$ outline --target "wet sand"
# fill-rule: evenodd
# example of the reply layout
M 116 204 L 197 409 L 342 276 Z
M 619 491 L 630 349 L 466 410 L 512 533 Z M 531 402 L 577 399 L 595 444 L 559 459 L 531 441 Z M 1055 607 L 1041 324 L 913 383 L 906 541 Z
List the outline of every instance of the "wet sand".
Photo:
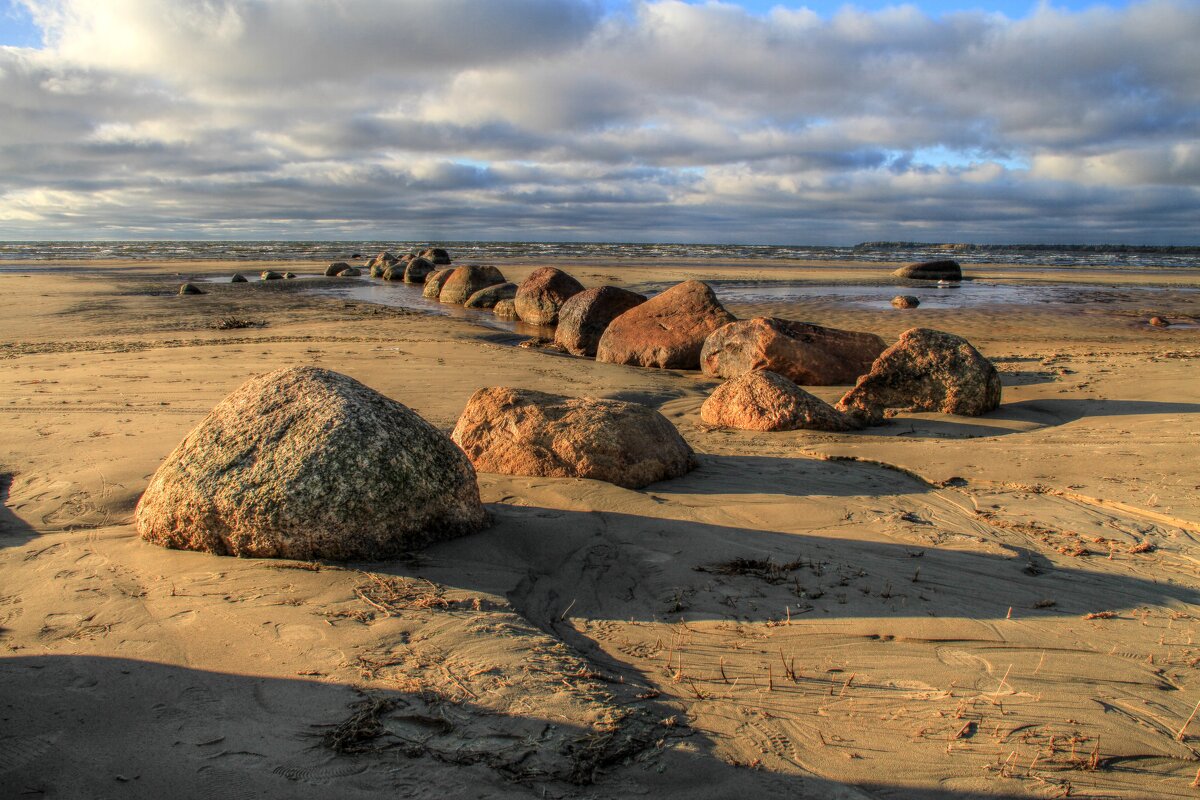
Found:
M 1200 322 L 1200 281 L 1180 275 L 988 268 L 970 272 L 996 284 L 1080 286 L 1049 301 L 894 311 L 819 292 L 729 305 L 739 317 L 765 313 L 878 333 L 888 339 L 918 324 L 964 335 L 996 363 L 1005 381 L 1003 407 L 980 419 L 904 413 L 885 426 L 853 434 L 735 432 L 704 426 L 698 408 L 716 383 L 699 374 L 620 367 L 515 347 L 515 332 L 324 293 L 338 278 L 206 287 L 205 296 L 175 296 L 180 280 L 273 268 L 316 274 L 324 264 L 173 263 L 165 266 L 88 262 L 57 273 L 11 264 L 0 271 L 0 419 L 5 447 L 0 450 L 0 687 L 0 795 L 62 797 L 583 797 L 767 795 L 798 797 L 1197 797 L 1200 715 L 1184 727 L 1200 699 L 1200 466 L 1200 329 L 1148 327 L 1149 316 Z M 212 406 L 251 375 L 291 364 L 316 364 L 349 374 L 449 430 L 474 388 L 495 384 L 641 401 L 666 413 L 698 452 L 701 466 L 688 476 L 635 492 L 592 481 L 480 475 L 481 491 L 497 521 L 489 531 L 433 547 L 411 562 L 334 565 L 235 559 L 164 550 L 141 542 L 130 523 L 135 502 L 161 460 Z M 610 282 L 642 288 L 694 277 L 739 284 L 876 285 L 887 280 L 886 265 L 616 262 L 560 264 L 590 286 Z M 517 281 L 537 264 L 500 264 Z M 814 394 L 835 401 L 845 387 L 816 387 Z M 214 329 L 230 317 L 256 327 Z

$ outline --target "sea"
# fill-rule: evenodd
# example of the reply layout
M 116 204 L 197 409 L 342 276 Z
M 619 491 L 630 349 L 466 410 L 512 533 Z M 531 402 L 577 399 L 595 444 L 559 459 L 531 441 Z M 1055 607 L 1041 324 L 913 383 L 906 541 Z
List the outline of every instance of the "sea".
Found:
M 870 242 L 849 246 L 608 243 L 596 242 L 364 241 L 16 241 L 0 242 L 0 261 L 43 262 L 115 259 L 137 261 L 178 261 L 345 260 L 357 254 L 365 258 L 385 250 L 398 254 L 432 245 L 446 248 L 458 263 L 514 260 L 597 259 L 639 262 L 679 259 L 743 260 L 764 262 L 794 260 L 874 262 L 903 262 L 953 258 L 963 264 L 1003 264 L 1049 268 L 1094 268 L 1120 270 L 1177 269 L 1200 269 L 1200 246 L 1168 247 L 1113 245 L 982 245 L 900 242 Z

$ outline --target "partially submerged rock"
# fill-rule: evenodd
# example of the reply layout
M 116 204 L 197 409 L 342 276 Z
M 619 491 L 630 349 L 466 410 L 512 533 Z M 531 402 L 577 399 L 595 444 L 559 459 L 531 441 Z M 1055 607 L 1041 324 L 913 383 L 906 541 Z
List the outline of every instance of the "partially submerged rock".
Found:
M 470 296 L 464 305 L 469 308 L 493 309 L 498 301 L 507 299 L 511 300 L 515 296 L 517 285 L 511 282 L 505 282 L 481 289 Z
M 917 308 L 920 304 L 920 300 L 916 296 L 908 295 L 898 295 L 891 300 L 891 305 L 900 309 L 908 309 Z
M 136 525 L 145 540 L 171 548 L 197 550 L 223 555 L 304 559 L 378 559 L 481 529 L 488 520 L 480 501 L 474 470 L 461 451 L 440 432 L 409 409 L 346 376 L 327 370 L 306 366 L 278 370 L 250 380 L 216 406 L 158 468 L 136 509 Z
M 362 273 L 359 268 L 349 266 L 337 273 L 337 277 L 359 277 Z
M 382 269 L 395 264 L 398 260 L 394 255 L 386 251 L 381 252 L 368 262 L 368 268 L 379 266 Z
M 869 373 L 859 378 L 855 387 L 840 400 L 836 408 L 871 423 L 880 421 L 886 409 L 920 412 L 934 411 L 951 414 L 977 416 L 998 408 L 1001 398 L 1001 379 L 995 367 L 966 340 L 956 335 L 930 329 L 914 328 L 902 333 L 897 342 L 882 353 L 872 366 Z
M 428 260 L 435 265 L 448 265 L 452 263 L 449 254 L 445 249 L 436 247 L 429 247 L 420 252 L 419 256 Z
M 709 286 L 702 282 L 691 280 L 679 284 L 616 317 L 604 332 L 598 344 L 596 357 L 597 361 L 673 369 L 699 369 L 701 352 L 706 338 L 714 331 L 736 319 L 721 304 Z
M 266 270 L 260 273 L 260 279 L 264 281 L 275 280 L 281 280 L 285 277 L 281 273 L 270 270 Z
M 719 386 L 702 405 L 701 416 L 704 421 L 712 425 L 746 430 L 777 431 L 804 429 L 827 431 L 846 431 L 859 426 L 827 403 L 802 389 L 786 377 L 770 371 L 757 370 L 739 376 Z
M 519 286 L 514 299 L 516 311 L 522 321 L 532 325 L 546 326 L 557 324 L 559 311 L 569 298 L 583 291 L 583 285 L 570 275 L 554 267 L 543 267 L 533 271 Z
M 181 295 L 200 295 L 205 293 L 200 288 L 191 283 L 184 283 L 179 287 L 178 294 Z
M 949 259 L 908 264 L 892 272 L 893 276 L 909 279 L 962 281 L 961 265 L 956 261 Z
M 499 299 L 493 307 L 493 311 L 494 315 L 500 318 L 513 320 L 518 319 L 514 299 Z
M 594 357 L 601 337 L 614 318 L 647 301 L 643 295 L 624 289 L 612 286 L 603 286 L 582 291 L 570 297 L 559 310 L 555 341 L 573 355 Z
M 495 266 L 468 265 L 455 268 L 442 284 L 438 296 L 439 302 L 462 305 L 479 290 L 506 282 L 503 274 Z
M 508 387 L 493 387 L 478 390 L 470 399 L 451 436 L 480 471 L 517 475 L 587 478 L 606 481 L 627 488 L 639 488 L 655 482 L 683 475 L 695 466 L 694 452 L 665 417 L 651 409 L 635 403 L 587 398 L 573 398 Z
M 247 278 L 239 273 L 235 273 L 231 279 L 231 283 L 249 282 Z
M 1149 324 L 1156 327 L 1169 327 L 1172 323 L 1165 318 L 1160 316 L 1155 316 L 1149 319 Z
M 351 265 L 345 262 L 333 262 L 327 266 L 324 272 L 325 277 L 331 277 L 339 275 L 344 270 L 349 269 Z
M 423 284 L 429 275 L 437 270 L 432 261 L 422 257 L 416 257 L 404 262 L 403 277 L 403 282 L 413 284 Z
M 449 278 L 453 271 L 452 269 L 442 269 L 429 274 L 425 280 L 423 292 L 423 297 L 431 299 L 438 299 L 443 283 Z
M 830 385 L 849 384 L 868 371 L 873 361 L 886 347 L 884 340 L 875 334 L 823 327 L 809 323 L 768 317 L 732 322 L 713 332 L 704 342 L 700 360 L 704 374 L 729 379 L 761 368 L 777 373 L 801 385 Z

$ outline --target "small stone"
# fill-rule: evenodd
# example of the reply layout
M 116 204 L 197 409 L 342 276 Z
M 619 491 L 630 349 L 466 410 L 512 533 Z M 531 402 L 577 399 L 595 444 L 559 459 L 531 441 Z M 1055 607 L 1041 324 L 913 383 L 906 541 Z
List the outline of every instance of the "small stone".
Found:
M 1149 320 L 1149 324 L 1156 327 L 1169 327 L 1172 323 L 1164 317 L 1158 316 L 1154 316 Z
M 247 278 L 239 273 L 235 273 L 231 279 L 231 283 L 237 283 L 248 282 Z
M 920 304 L 920 300 L 916 296 L 908 295 L 898 295 L 891 300 L 891 305 L 900 309 L 908 309 L 917 308 Z
M 185 283 L 180 286 L 178 293 L 180 295 L 197 295 L 206 294 L 200 288 L 191 283 Z

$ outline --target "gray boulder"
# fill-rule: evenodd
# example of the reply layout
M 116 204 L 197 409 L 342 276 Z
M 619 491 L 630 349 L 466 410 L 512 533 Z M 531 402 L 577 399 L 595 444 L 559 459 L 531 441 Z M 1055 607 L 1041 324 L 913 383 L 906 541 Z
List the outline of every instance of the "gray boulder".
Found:
M 601 336 L 615 318 L 646 301 L 643 295 L 613 286 L 603 286 L 582 291 L 570 297 L 561 307 L 554 339 L 565 351 L 574 355 L 591 357 L 595 356 Z
M 517 285 L 511 282 L 506 282 L 486 287 L 476 292 L 469 297 L 464 305 L 469 308 L 491 309 L 495 307 L 496 303 L 502 300 L 511 299 L 515 296 Z
M 961 266 L 957 261 L 949 259 L 908 264 L 896 270 L 892 274 L 897 277 L 909 279 L 928 280 L 938 280 L 961 281 L 962 277 Z

